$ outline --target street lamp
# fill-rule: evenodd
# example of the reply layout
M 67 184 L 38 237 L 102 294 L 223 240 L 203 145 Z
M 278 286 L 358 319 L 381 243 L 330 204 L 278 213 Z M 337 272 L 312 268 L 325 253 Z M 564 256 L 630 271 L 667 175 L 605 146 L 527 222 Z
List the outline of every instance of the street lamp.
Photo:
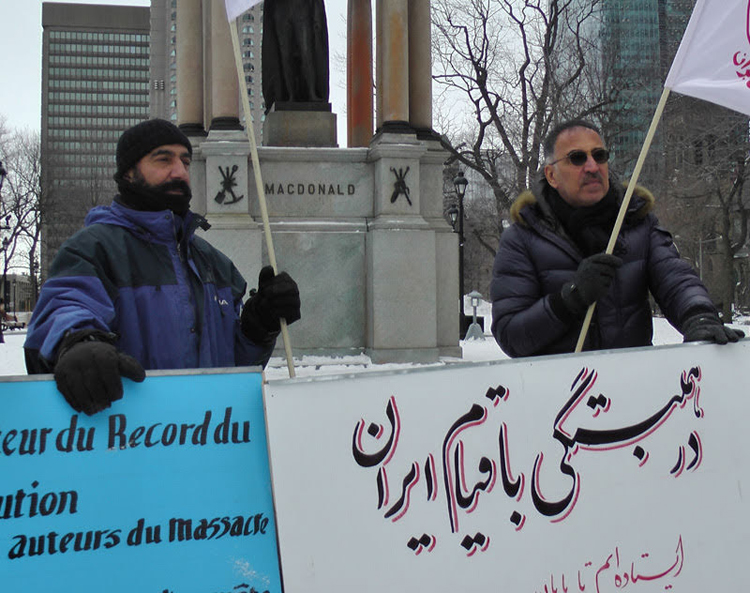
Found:
M 35 258 L 32 258 L 30 265 L 31 285 L 32 289 L 30 301 L 30 310 L 32 310 L 36 303 L 38 296 L 38 286 L 37 273 L 39 264 L 37 262 Z
M 468 295 L 471 300 L 471 305 L 473 308 L 473 321 L 467 331 L 465 339 L 468 340 L 473 339 L 484 340 L 484 333 L 477 321 L 477 308 L 483 297 L 478 291 L 474 290 Z
M 9 239 L 5 236 L 2 241 L 2 248 L 4 257 L 3 266 L 2 283 L 3 299 L 6 304 L 10 299 L 9 292 L 6 280 L 7 260 L 7 249 L 10 243 Z
M 2 163 L 2 161 L 0 161 L 0 190 L 2 190 L 2 187 L 5 179 L 7 175 L 7 171 L 4 167 Z
M 460 307 L 460 336 L 463 340 L 465 333 L 464 328 L 465 324 L 464 303 L 464 199 L 468 183 L 463 173 L 460 169 L 453 181 L 458 199 L 458 211 L 454 214 L 449 213 L 453 222 L 454 231 L 456 218 L 458 223 L 459 247 L 459 285 Z

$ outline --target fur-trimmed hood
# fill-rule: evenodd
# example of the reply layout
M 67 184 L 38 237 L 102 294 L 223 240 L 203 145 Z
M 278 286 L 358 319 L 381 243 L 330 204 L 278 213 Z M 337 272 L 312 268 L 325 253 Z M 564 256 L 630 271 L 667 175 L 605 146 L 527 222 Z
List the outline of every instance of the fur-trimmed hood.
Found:
M 542 193 L 545 187 L 550 187 L 544 182 L 539 182 L 533 190 L 526 190 L 521 193 L 511 206 L 510 211 L 511 221 L 526 224 L 521 214 L 522 210 L 526 207 L 538 207 L 544 214 L 545 218 L 552 216 L 551 212 Z M 655 207 L 655 197 L 650 191 L 641 186 L 636 186 L 629 204 L 627 217 L 632 220 L 643 219 Z M 627 186 L 627 182 L 622 182 L 617 201 L 621 205 Z
M 494 264 L 490 292 L 492 303 L 492 333 L 505 352 L 513 357 L 571 352 L 576 349 L 582 320 L 567 307 L 562 295 L 575 281 L 582 262 L 600 247 L 607 233 L 601 221 L 612 214 L 614 203 L 604 203 L 605 208 L 576 213 L 583 216 L 573 222 L 579 243 L 572 239 L 547 202 L 554 198 L 540 187 L 538 195 L 530 191 L 519 196 L 513 208 L 514 223 L 501 236 Z M 703 311 L 714 313 L 715 309 L 705 288 L 690 264 L 679 256 L 670 233 L 662 227 L 653 212 L 654 196 L 643 188 L 637 188 L 628 206 L 625 222 L 617 237 L 612 253 L 622 260 L 614 275 L 610 289 L 598 297 L 584 350 L 641 347 L 652 342 L 652 314 L 649 293 L 672 325 L 679 329 L 687 317 Z M 612 184 L 607 200 L 622 204 L 623 191 L 619 183 Z M 560 207 L 561 215 L 571 214 Z

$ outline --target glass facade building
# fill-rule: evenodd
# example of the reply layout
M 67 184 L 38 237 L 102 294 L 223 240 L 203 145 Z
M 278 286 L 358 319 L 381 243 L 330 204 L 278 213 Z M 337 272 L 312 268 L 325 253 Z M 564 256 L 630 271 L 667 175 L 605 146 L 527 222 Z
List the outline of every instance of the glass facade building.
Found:
M 621 90 L 610 110 L 613 134 L 609 138 L 610 143 L 618 148 L 614 159 L 621 173 L 630 175 L 641 148 L 663 89 L 663 84 L 688 22 L 695 0 L 604 0 L 601 5 L 600 34 L 603 51 L 602 57 L 610 87 L 617 86 Z M 659 156 L 663 151 L 662 133 L 658 130 L 643 171 L 644 178 L 657 175 L 662 166 Z

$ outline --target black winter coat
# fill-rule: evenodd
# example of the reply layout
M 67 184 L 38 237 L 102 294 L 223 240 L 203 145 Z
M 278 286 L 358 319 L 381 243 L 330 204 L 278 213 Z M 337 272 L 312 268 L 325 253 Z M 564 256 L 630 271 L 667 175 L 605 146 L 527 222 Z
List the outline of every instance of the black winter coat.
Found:
M 555 313 L 550 304 L 550 294 L 559 293 L 564 284 L 571 281 L 584 256 L 567 235 L 541 195 L 527 191 L 520 195 L 510 210 L 514 224 L 503 233 L 495 260 L 490 290 L 493 316 L 492 332 L 504 352 L 513 357 L 574 352 L 583 319 L 564 319 Z M 650 213 L 655 201 L 651 193 L 638 187 L 633 195 L 614 252 L 625 263 L 619 268 L 608 293 L 597 302 L 583 350 L 595 350 L 652 345 L 652 313 L 648 297 L 649 291 L 671 324 L 679 330 L 688 316 L 703 311 L 717 312 L 706 289 L 691 265 L 680 257 L 669 232 L 660 226 L 656 217 Z

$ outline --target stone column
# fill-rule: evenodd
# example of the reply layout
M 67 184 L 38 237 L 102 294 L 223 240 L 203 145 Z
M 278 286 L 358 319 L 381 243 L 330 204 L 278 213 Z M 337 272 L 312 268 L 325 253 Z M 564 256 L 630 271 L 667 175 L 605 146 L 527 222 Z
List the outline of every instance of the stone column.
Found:
M 373 110 L 372 11 L 370 0 L 348 0 L 347 37 L 347 136 L 349 148 L 368 146 L 373 134 Z
M 409 51 L 409 121 L 412 126 L 419 131 L 432 131 L 432 94 L 431 61 L 431 27 L 430 0 L 408 0 Z
M 205 136 L 203 113 L 204 108 L 203 97 L 203 36 L 201 0 L 181 0 L 177 5 L 176 39 L 177 47 L 177 119 L 179 127 L 189 136 Z
M 200 144 L 200 154 L 205 160 L 204 191 L 206 207 L 205 211 L 211 227 L 205 236 L 212 244 L 230 257 L 250 285 L 254 286 L 257 280 L 261 260 L 263 235 L 260 226 L 254 222 L 249 213 L 251 206 L 251 195 L 250 188 L 254 186 L 253 174 L 248 165 L 250 147 L 242 132 L 211 130 L 207 140 Z
M 378 126 L 391 131 L 412 131 L 408 126 L 409 112 L 409 66 L 407 58 L 409 50 L 408 15 L 408 0 L 378 0 L 377 25 L 378 70 L 377 77 L 378 111 Z
M 210 67 L 211 119 L 210 130 L 240 130 L 239 115 L 239 86 L 232 44 L 225 6 L 223 2 L 211 1 L 210 13 L 211 45 L 209 69 Z

